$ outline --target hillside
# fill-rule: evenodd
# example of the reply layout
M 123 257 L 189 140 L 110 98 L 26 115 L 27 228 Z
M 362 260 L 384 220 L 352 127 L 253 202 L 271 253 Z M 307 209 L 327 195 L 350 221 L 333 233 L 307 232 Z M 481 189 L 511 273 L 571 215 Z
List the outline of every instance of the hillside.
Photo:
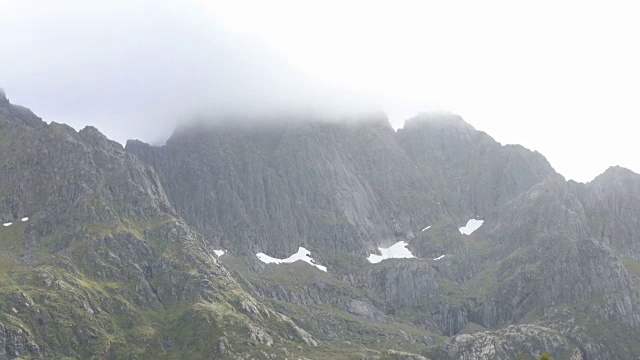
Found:
M 124 148 L 90 126 L 78 132 L 64 124 L 47 124 L 27 109 L 10 103 L 0 95 L 0 261 L 0 360 L 19 358 L 224 358 L 467 359 L 534 358 L 546 350 L 556 359 L 627 359 L 639 356 L 640 316 L 640 222 L 640 175 L 615 166 L 588 184 L 569 182 L 557 174 L 542 155 L 514 145 L 502 145 L 451 113 L 423 113 L 408 121 L 396 132 L 382 114 L 352 121 L 296 120 L 292 121 L 183 126 L 160 148 L 132 139 Z M 373 263 L 367 259 L 373 254 L 384 260 Z

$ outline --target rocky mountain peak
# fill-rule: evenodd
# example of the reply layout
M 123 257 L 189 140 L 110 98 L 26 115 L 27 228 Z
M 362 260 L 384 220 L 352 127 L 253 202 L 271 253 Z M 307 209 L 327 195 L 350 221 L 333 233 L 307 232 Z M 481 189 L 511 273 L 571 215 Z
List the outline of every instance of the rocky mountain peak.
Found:
M 396 133 L 383 113 L 338 120 L 296 117 L 183 125 L 161 148 L 130 140 L 125 149 L 90 126 L 78 132 L 67 125 L 43 122 L 27 109 L 10 104 L 3 93 L 0 105 L 0 358 L 238 358 L 446 359 L 536 358 L 545 350 L 555 359 L 631 359 L 640 354 L 636 340 L 640 331 L 640 176 L 622 167 L 612 167 L 589 184 L 567 183 L 540 154 L 518 146 L 503 146 L 452 113 L 433 112 L 418 114 Z M 461 229 L 472 220 L 482 223 L 473 233 Z M 379 253 L 387 259 L 374 263 L 369 259 Z M 396 252 L 398 244 L 411 255 Z
M 637 174 L 629 169 L 619 166 L 611 166 L 606 171 L 599 175 L 592 181 L 587 186 L 603 189 L 618 189 L 627 191 L 633 188 L 640 189 L 640 175 Z
M 120 150 L 124 150 L 121 144 L 115 141 L 109 139 L 96 128 L 92 126 L 86 126 L 85 128 L 81 129 L 78 133 L 82 138 L 89 142 L 93 144 L 99 144 L 111 148 L 116 148 Z
M 615 165 L 617 166 L 611 166 L 602 174 L 595 178 L 597 179 L 599 178 L 602 179 L 623 178 L 640 176 L 636 173 L 629 169 L 621 166 Z
M 42 119 L 34 114 L 31 110 L 25 107 L 17 105 L 11 104 L 5 93 L 3 89 L 0 88 L 0 117 L 4 118 L 9 121 L 14 120 L 18 120 L 31 127 L 36 127 L 45 125 L 46 123 L 42 121 Z

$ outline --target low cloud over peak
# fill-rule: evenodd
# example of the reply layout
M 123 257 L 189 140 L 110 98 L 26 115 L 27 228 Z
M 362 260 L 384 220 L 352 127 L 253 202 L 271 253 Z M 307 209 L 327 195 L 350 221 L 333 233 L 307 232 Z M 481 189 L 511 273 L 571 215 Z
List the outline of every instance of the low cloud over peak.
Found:
M 47 121 L 66 122 L 79 129 L 88 124 L 96 126 L 108 136 L 122 142 L 129 138 L 139 138 L 153 142 L 165 139 L 180 122 L 200 119 L 270 117 L 274 114 L 313 114 L 324 117 L 381 109 L 371 99 L 341 90 L 332 89 L 309 80 L 288 65 L 286 59 L 273 53 L 254 36 L 228 32 L 202 13 L 197 2 L 164 3 L 160 6 L 133 6 L 123 1 L 98 6 L 72 1 L 66 6 L 50 9 L 45 13 L 33 2 L 12 5 L 0 18 L 0 43 L 13 47 L 11 56 L 2 59 L 0 82 L 12 96 L 13 102 L 26 104 Z

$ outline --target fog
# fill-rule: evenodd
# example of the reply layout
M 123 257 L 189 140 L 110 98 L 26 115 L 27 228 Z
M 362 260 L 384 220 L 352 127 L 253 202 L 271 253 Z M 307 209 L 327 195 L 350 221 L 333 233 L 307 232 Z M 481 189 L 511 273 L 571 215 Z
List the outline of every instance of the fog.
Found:
M 21 1 L 0 4 L 0 42 L 3 52 L 0 62 L 0 83 L 12 102 L 28 106 L 46 121 L 64 122 L 78 128 L 93 124 L 111 138 L 121 142 L 133 137 L 156 143 L 163 141 L 179 123 L 194 120 L 231 118 L 235 121 L 273 117 L 279 113 L 301 117 L 327 117 L 382 110 L 374 99 L 312 81 L 290 67 L 285 58 L 274 53 L 253 35 L 226 31 L 212 18 L 203 13 L 197 2 L 146 2 L 114 1 L 97 5 L 92 2 L 70 1 L 57 2 L 55 7 L 43 5 L 47 2 Z
M 312 4 L 290 0 L 178 1 L 36 1 L 0 0 L 0 84 L 13 102 L 28 106 L 47 121 L 66 122 L 78 129 L 90 123 L 118 142 L 132 137 L 155 143 L 163 142 L 177 124 L 194 119 L 247 118 L 271 119 L 276 114 L 301 117 L 335 117 L 385 111 L 395 129 L 420 111 L 447 110 L 460 114 L 465 120 L 504 144 L 515 143 L 541 152 L 563 176 L 587 182 L 613 164 L 640 172 L 636 129 L 640 116 L 637 100 L 640 96 L 640 49 L 635 45 L 640 28 L 640 10 L 630 2 L 587 3 L 578 1 L 540 1 L 526 5 L 498 0 L 445 2 L 400 0 L 392 3 L 357 0 L 329 0 Z

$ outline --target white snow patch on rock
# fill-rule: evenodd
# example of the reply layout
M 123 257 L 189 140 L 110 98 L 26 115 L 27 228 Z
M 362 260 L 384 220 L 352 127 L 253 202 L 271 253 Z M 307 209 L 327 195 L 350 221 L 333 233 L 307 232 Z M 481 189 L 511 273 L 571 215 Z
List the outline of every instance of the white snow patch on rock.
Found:
M 2 225 L 6 227 L 12 225 L 12 222 L 7 222 L 9 223 L 5 223 Z
M 442 255 L 438 257 L 433 259 L 433 260 L 437 260 L 436 261 L 441 259 L 445 257 L 445 255 Z
M 327 272 L 327 268 L 324 266 L 316 264 L 314 259 L 310 255 L 310 251 L 300 246 L 296 253 L 285 259 L 279 259 L 271 257 L 263 253 L 256 254 L 257 257 L 263 262 L 268 264 L 271 263 L 279 264 L 284 263 L 292 263 L 300 260 L 305 262 L 316 267 L 321 270 Z
M 429 229 L 431 226 L 429 226 L 425 227 L 425 228 L 420 231 L 423 232 Z
M 25 222 L 29 220 L 29 218 L 27 217 L 25 217 L 20 220 L 24 222 Z
M 483 225 L 484 220 L 482 220 L 470 219 L 464 227 L 460 227 L 459 230 L 461 234 L 468 235 L 472 234 L 475 231 Z
M 381 254 L 381 255 L 372 254 L 367 258 L 372 263 L 378 263 L 385 259 L 396 258 L 415 258 L 415 256 L 405 247 L 409 244 L 405 241 L 401 241 L 387 248 L 378 248 Z
M 219 257 L 225 254 L 225 251 L 221 249 L 219 250 L 213 250 L 217 257 Z

